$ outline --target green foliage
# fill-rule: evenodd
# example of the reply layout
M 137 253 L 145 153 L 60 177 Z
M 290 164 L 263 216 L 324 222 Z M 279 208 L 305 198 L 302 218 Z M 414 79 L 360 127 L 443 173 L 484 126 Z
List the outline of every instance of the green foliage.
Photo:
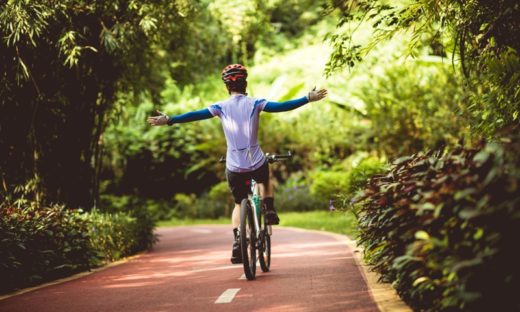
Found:
M 153 221 L 142 213 L 131 214 L 120 212 L 112 214 L 102 213 L 96 210 L 86 214 L 76 210 L 67 209 L 63 206 L 57 205 L 46 207 L 33 203 L 28 206 L 17 207 L 10 205 L 1 205 L 0 210 L 0 273 L 2 277 L 0 284 L 1 293 L 47 281 L 98 266 L 108 261 L 113 261 L 151 247 L 156 240 L 153 234 Z
M 174 196 L 175 206 L 176 211 L 177 211 L 184 217 L 192 218 L 203 217 L 197 214 L 197 207 L 195 206 L 196 196 L 193 194 L 187 194 L 179 193 Z
M 125 1 L 95 2 L 69 0 L 65 1 L 5 1 L 0 4 L 0 82 L 3 86 L 0 90 L 0 144 L 2 183 L 7 194 L 13 192 L 13 188 L 36 176 L 40 178 L 36 189 L 45 196 L 46 202 L 61 202 L 73 207 L 91 208 L 97 196 L 101 166 L 102 134 L 110 121 L 115 108 L 120 105 L 130 105 L 143 92 L 148 92 L 155 98 L 159 92 L 164 76 L 171 76 L 178 81 L 191 81 L 213 69 L 220 68 L 227 51 L 220 46 L 227 38 L 217 22 L 208 12 L 203 1 Z M 212 58 L 201 58 L 209 53 Z
M 328 203 L 329 200 L 337 197 L 337 195 L 343 192 L 348 189 L 349 185 L 349 174 L 346 172 L 324 171 L 317 171 L 312 174 L 310 178 L 312 182 L 310 186 L 310 193 L 318 198 L 322 203 Z
M 444 57 L 451 52 L 453 64 L 467 77 L 464 90 L 470 94 L 464 107 L 472 113 L 467 119 L 472 125 L 473 134 L 478 137 L 490 137 L 503 127 L 518 123 L 520 108 L 519 87 L 520 83 L 519 66 L 520 41 L 519 36 L 520 24 L 517 17 L 520 13 L 520 7 L 515 1 L 503 0 L 491 2 L 479 1 L 403 1 L 393 2 L 364 0 L 343 2 L 330 1 L 331 11 L 337 10 L 339 14 L 336 32 L 328 35 L 333 48 L 327 67 L 328 74 L 346 66 L 352 67 L 360 62 L 381 43 L 395 38 L 400 34 L 408 32 L 410 36 L 405 54 L 413 56 L 424 53 Z M 371 25 L 371 32 L 368 36 L 360 37 L 355 35 L 366 25 Z
M 514 290 L 520 288 L 520 273 L 517 268 L 518 254 L 514 247 L 520 234 L 520 216 L 518 212 L 520 176 L 518 155 L 520 148 L 517 131 L 512 130 L 514 137 L 503 138 L 503 144 L 489 143 L 480 149 L 457 149 L 444 155 L 439 152 L 426 154 L 422 153 L 398 159 L 386 174 L 373 176 L 366 188 L 363 201 L 359 204 L 359 242 L 365 247 L 365 257 L 374 270 L 381 274 L 381 279 L 392 283 L 407 303 L 415 309 L 423 311 L 462 311 L 517 310 L 520 304 Z
M 231 210 L 234 205 L 234 201 L 231 194 L 227 181 L 222 182 L 218 183 L 212 187 L 208 194 L 208 198 L 209 198 L 215 207 L 215 211 L 222 212 L 222 216 L 226 217 L 231 215 Z
M 100 197 L 100 201 L 98 205 L 100 211 L 110 213 L 119 213 L 121 212 L 128 213 L 133 216 L 145 215 L 145 219 L 153 218 L 153 221 L 168 219 L 174 216 L 173 204 L 171 201 L 153 200 L 146 199 L 130 195 L 120 195 L 102 194 Z
M 25 207 L 19 208 L 11 206 L 0 207 L 0 273 L 2 277 L 0 285 L 0 292 L 4 292 L 21 287 L 64 276 L 82 270 L 90 268 L 95 255 L 89 243 L 88 222 L 82 219 L 79 213 L 57 205 L 49 207 Z
M 279 212 L 296 211 L 300 212 L 305 211 L 311 211 L 321 209 L 328 209 L 328 201 L 319 199 L 309 191 L 309 186 L 299 183 L 295 184 L 287 183 L 280 186 L 275 189 L 275 207 Z
M 364 188 L 364 187 L 370 178 L 375 175 L 384 172 L 387 168 L 387 163 L 375 157 L 368 157 L 361 160 L 357 165 L 352 167 L 349 171 L 349 186 L 348 191 L 352 194 L 360 189 Z
M 221 182 L 213 187 L 210 192 L 204 193 L 199 196 L 192 194 L 185 194 L 179 193 L 174 196 L 175 204 L 175 216 L 181 218 L 206 218 L 215 219 L 221 217 L 227 217 L 231 216 L 231 211 L 234 205 L 230 191 L 227 188 L 227 182 Z
M 369 178 L 384 171 L 387 167 L 386 162 L 378 158 L 366 156 L 360 159 L 356 159 L 359 157 L 353 157 L 344 161 L 344 164 L 335 168 L 336 171 L 316 171 L 309 176 L 310 186 L 310 194 L 315 197 L 320 201 L 322 207 L 328 207 L 330 199 L 336 208 L 343 208 L 350 207 L 350 203 L 352 199 L 360 189 L 364 187 Z
M 103 172 L 101 179 L 105 180 L 103 192 L 125 194 L 158 200 L 168 200 L 176 193 L 201 193 L 222 178 L 223 168 L 218 162 L 219 157 L 225 154 L 225 141 L 217 119 L 166 127 L 150 127 L 146 122 L 146 118 L 154 108 L 149 98 L 144 97 L 142 103 L 136 107 L 125 108 L 119 121 L 110 125 L 104 136 Z M 183 113 L 189 110 L 201 109 L 203 105 L 208 106 L 218 95 L 225 96 L 225 88 L 220 81 L 209 79 L 204 83 L 199 84 L 197 91 L 192 87 L 178 88 L 170 79 L 161 95 L 161 101 L 166 104 L 161 110 L 171 115 Z
M 460 111 L 457 105 L 465 97 L 450 67 L 438 58 L 422 58 L 403 65 L 403 61 L 389 54 L 407 40 L 404 36 L 401 41 L 382 47 L 370 62 L 352 73 L 340 75 L 327 82 L 331 96 L 326 101 L 310 104 L 297 110 L 280 114 L 263 113 L 259 135 L 262 148 L 267 152 L 282 152 L 290 149 L 295 156 L 290 162 L 275 165 L 274 176 L 282 185 L 292 172 L 314 171 L 318 168 L 331 168 L 357 151 L 369 151 L 379 156 L 398 155 L 403 152 L 416 152 L 424 148 L 433 148 L 439 144 L 454 145 L 465 132 L 465 125 L 459 118 Z M 111 125 L 103 138 L 106 153 L 104 157 L 105 173 L 108 185 L 103 191 L 167 200 L 177 193 L 198 194 L 208 192 L 211 186 L 224 179 L 224 167 L 216 161 L 225 153 L 225 143 L 219 120 L 214 119 L 162 128 L 151 128 L 143 122 L 153 107 L 151 100 L 144 98 L 140 106 L 124 108 L 120 122 Z M 312 87 L 321 73 L 325 58 L 322 45 L 311 45 L 264 60 L 258 58 L 258 64 L 249 68 L 250 73 L 248 92 L 254 96 L 277 100 L 299 97 Z M 162 111 L 172 115 L 203 108 L 227 97 L 224 87 L 217 74 L 195 85 L 179 88 L 171 79 L 161 94 Z
M 465 96 L 458 78 L 440 58 L 433 57 L 426 59 L 419 59 L 414 62 L 409 61 L 405 64 L 393 64 L 389 66 L 374 68 L 374 73 L 369 75 L 371 83 L 362 85 L 353 93 L 363 103 L 362 110 L 363 117 L 370 121 L 370 127 L 365 134 L 369 145 L 368 149 L 377 150 L 390 157 L 417 152 L 429 148 L 433 148 L 448 145 L 455 146 L 460 138 L 466 136 L 466 126 L 463 116 L 465 112 L 463 104 Z M 381 69 L 383 73 L 377 73 L 377 69 Z
M 470 120 L 474 128 L 481 132 L 486 136 L 492 136 L 498 131 L 511 125 L 520 123 L 520 61 L 519 52 L 512 49 L 507 49 L 495 57 L 488 57 L 483 60 L 486 70 L 485 74 L 471 77 L 471 89 L 469 94 L 470 104 L 468 109 L 470 113 Z
M 88 233 L 92 250 L 96 252 L 96 257 L 91 260 L 96 261 L 92 265 L 98 265 L 108 261 L 114 261 L 133 254 L 139 251 L 150 248 L 156 240 L 152 233 L 154 227 L 147 226 L 143 226 L 145 223 L 136 218 L 122 212 L 116 213 L 103 213 L 96 210 L 90 212 L 82 215 L 83 219 L 88 223 Z M 144 231 L 149 234 L 143 236 Z

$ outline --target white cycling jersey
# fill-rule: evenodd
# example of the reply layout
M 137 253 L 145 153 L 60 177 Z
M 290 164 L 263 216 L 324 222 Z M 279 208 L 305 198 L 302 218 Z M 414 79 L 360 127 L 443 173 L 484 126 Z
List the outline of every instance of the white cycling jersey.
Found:
M 264 108 L 267 102 L 265 99 L 252 98 L 242 94 L 233 95 L 225 101 L 211 105 L 208 109 L 212 115 L 220 118 L 227 142 L 226 167 L 230 172 L 249 172 L 258 169 L 265 161 L 264 153 L 260 147 L 258 141 L 259 115 Z

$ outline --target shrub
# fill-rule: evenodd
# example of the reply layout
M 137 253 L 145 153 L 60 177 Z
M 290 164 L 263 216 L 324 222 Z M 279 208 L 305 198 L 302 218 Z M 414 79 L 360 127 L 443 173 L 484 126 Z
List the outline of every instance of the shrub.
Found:
M 348 189 L 349 181 L 349 174 L 346 172 L 324 171 L 318 171 L 311 174 L 311 178 L 310 193 L 314 196 L 319 200 L 323 202 L 328 202 L 330 199 L 338 197 L 336 196 Z
M 387 168 L 386 162 L 378 158 L 374 157 L 369 157 L 360 161 L 358 165 L 353 167 L 349 172 L 349 186 L 348 191 L 352 194 L 364 187 L 370 178 L 371 177 L 377 174 L 383 173 Z
M 123 212 L 128 213 L 134 216 L 139 216 L 153 219 L 154 221 L 171 219 L 176 213 L 174 207 L 175 205 L 173 201 L 160 200 L 140 198 L 133 195 L 123 195 L 103 194 L 100 197 L 99 211 L 103 212 L 114 213 Z
M 142 209 L 131 214 L 123 212 L 111 213 L 103 213 L 96 210 L 86 213 L 76 210 L 67 209 L 59 205 L 43 207 L 34 204 L 27 207 L 20 208 L 6 205 L 0 207 L 0 277 L 0 293 L 61 277 L 97 266 L 107 261 L 112 261 L 150 247 L 157 240 L 153 234 L 153 221 Z
M 118 223 L 118 220 L 127 220 L 126 224 L 132 229 L 131 242 L 131 247 L 127 249 L 125 248 L 118 250 L 124 256 L 145 249 L 151 248 L 154 243 L 157 239 L 153 233 L 156 221 L 163 219 L 168 219 L 172 216 L 174 212 L 172 208 L 173 204 L 163 201 L 149 200 L 127 195 L 119 196 L 105 194 L 101 196 L 100 207 L 100 211 L 94 211 L 91 218 L 93 222 L 106 220 L 110 220 L 111 223 Z M 108 256 L 113 253 L 107 251 Z M 101 217 L 101 213 L 104 213 L 104 217 Z M 115 229 L 120 229 L 118 225 Z M 131 223 L 129 217 L 133 220 Z M 130 240 L 130 237 L 125 238 Z M 110 224 L 105 225 L 110 226 Z
M 457 149 L 444 155 L 437 153 L 419 154 L 398 159 L 386 174 L 372 177 L 365 190 L 363 201 L 358 204 L 360 216 L 359 223 L 360 231 L 359 242 L 365 247 L 365 257 L 374 270 L 381 274 L 381 279 L 392 283 L 406 302 L 416 310 L 427 311 L 510 311 L 520 309 L 520 300 L 516 294 L 520 286 L 519 257 L 516 248 L 520 234 L 520 157 L 520 142 L 517 138 L 504 145 L 490 143 L 479 149 Z
M 38 208 L 34 206 L 23 208 L 8 206 L 0 208 L 0 276 L 2 276 L 0 286 L 0 293 L 20 287 L 34 284 L 45 280 L 57 278 L 78 271 L 88 269 L 91 264 L 91 260 L 94 254 L 89 244 L 88 223 L 75 211 L 67 209 L 62 206 L 57 205 L 48 207 Z
M 196 196 L 195 194 L 187 194 L 179 193 L 174 196 L 175 205 L 175 209 L 179 214 L 179 215 L 183 217 L 194 218 L 198 217 L 197 211 L 197 207 L 195 206 Z
M 137 218 L 121 212 L 109 214 L 100 212 L 96 210 L 92 211 L 81 216 L 87 222 L 91 248 L 97 255 L 91 260 L 95 265 L 108 261 L 113 261 L 132 254 L 144 249 L 151 247 L 156 238 L 147 234 L 149 229 L 146 222 L 141 221 Z
M 294 185 L 286 184 L 288 185 L 283 185 L 278 188 L 275 193 L 275 206 L 278 211 L 309 211 L 321 209 L 326 209 L 328 206 L 328 200 L 321 200 L 311 194 L 308 186 L 304 185 Z
M 350 207 L 350 202 L 357 192 L 365 186 L 371 176 L 383 172 L 387 167 L 385 161 L 375 157 L 365 157 L 360 160 L 351 161 L 358 164 L 347 164 L 332 171 L 318 171 L 310 175 L 311 180 L 310 191 L 309 195 L 304 192 L 309 190 L 304 187 L 299 193 L 302 197 L 302 203 L 306 200 L 310 200 L 306 206 L 318 204 L 314 207 L 328 207 L 330 199 L 335 203 L 336 208 L 343 208 Z M 294 191 L 299 192 L 296 188 Z
M 339 194 L 338 196 L 340 203 L 335 205 L 340 208 L 348 209 L 358 217 L 355 209 L 352 209 L 353 198 L 362 191 L 370 178 L 375 175 L 384 172 L 387 167 L 386 161 L 373 157 L 369 157 L 363 159 L 356 165 L 347 171 L 348 175 L 348 187 Z
M 215 217 L 222 216 L 226 216 L 226 217 L 231 215 L 231 210 L 234 205 L 234 200 L 232 195 L 229 189 L 227 181 L 223 181 L 213 186 L 209 192 L 208 197 L 211 201 L 210 205 L 214 206 Z

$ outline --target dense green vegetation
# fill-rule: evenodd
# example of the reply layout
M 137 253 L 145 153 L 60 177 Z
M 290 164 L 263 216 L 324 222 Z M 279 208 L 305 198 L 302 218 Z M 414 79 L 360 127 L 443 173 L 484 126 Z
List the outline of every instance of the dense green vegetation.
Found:
M 105 2 L 81 0 L 53 1 L 0 1 L 0 215 L 7 216 L 0 226 L 2 247 L 0 270 L 9 276 L 21 276 L 15 284 L 66 274 L 149 247 L 153 240 L 152 230 L 154 221 L 207 218 L 218 220 L 229 217 L 232 202 L 224 178 L 224 167 L 216 161 L 225 153 L 225 143 L 218 119 L 167 127 L 149 127 L 144 120 L 157 109 L 171 115 L 209 106 L 227 96 L 218 74 L 227 63 L 242 62 L 249 68 L 249 95 L 277 101 L 299 97 L 316 85 L 329 89 L 329 98 L 288 113 L 262 115 L 260 141 L 265 152 L 293 151 L 293 160 L 273 165 L 277 207 L 290 213 L 286 225 L 300 224 L 299 211 L 323 210 L 308 213 L 327 222 L 322 228 L 353 235 L 352 223 L 359 222 L 359 237 L 366 249 L 366 258 L 386 281 L 392 282 L 406 301 L 417 310 L 480 310 L 499 300 L 506 311 L 519 307 L 508 289 L 518 289 L 518 271 L 514 271 L 511 238 L 518 236 L 517 146 L 520 105 L 520 26 L 518 1 L 437 1 L 235 0 L 115 1 Z M 331 206 L 353 212 L 345 223 L 326 211 Z M 29 271 L 28 254 L 37 261 L 38 272 Z M 29 248 L 34 240 L 45 241 L 45 249 Z M 488 284 L 490 267 L 499 269 Z M 69 228 L 77 234 L 60 238 Z M 322 227 L 304 220 L 301 226 Z M 43 234 L 35 229 L 54 227 Z
M 21 208 L 9 207 L 0 210 L 0 226 L 2 236 L 0 242 L 0 272 L 2 279 L 0 286 L 0 293 L 61 277 L 84 270 L 96 267 L 110 261 L 114 261 L 150 247 L 156 240 L 154 236 L 150 236 L 153 225 L 152 221 L 120 212 L 116 213 L 102 213 L 96 210 L 86 213 L 80 211 L 67 209 L 63 206 L 56 205 L 47 207 L 37 207 L 33 206 Z
M 512 136 L 503 137 L 505 144 L 492 143 L 473 149 L 458 148 L 444 155 L 441 151 L 433 153 L 422 153 L 398 159 L 387 173 L 372 177 L 357 208 L 361 216 L 359 220 L 360 242 L 365 248 L 365 256 L 384 281 L 393 283 L 402 297 L 416 310 L 433 311 L 460 309 L 467 311 L 509 310 L 520 307 L 515 291 L 520 285 L 520 274 L 517 264 L 520 259 L 518 253 L 513 246 L 520 233 L 520 215 L 518 208 L 520 201 L 520 167 L 518 131 Z
M 516 18 L 520 12 L 520 5 L 513 1 L 447 1 L 401 2 L 397 5 L 376 1 L 335 2 L 342 15 L 339 20 L 337 32 L 330 37 L 334 47 L 327 69 L 329 73 L 340 67 L 362 64 L 379 43 L 395 39 L 400 32 L 412 33 L 407 50 L 412 54 L 427 48 L 435 55 L 451 55 L 454 70 L 460 73 L 452 98 L 448 100 L 459 112 L 451 118 L 429 119 L 434 133 L 438 133 L 440 124 L 455 125 L 460 122 L 468 128 L 470 141 L 466 143 L 467 147 L 453 145 L 440 139 L 439 146 L 431 151 L 398 158 L 387 172 L 372 177 L 361 196 L 354 200 L 353 210 L 359 217 L 359 241 L 365 248 L 365 258 L 381 276 L 382 280 L 393 283 L 402 298 L 416 311 L 465 311 L 516 310 L 520 308 L 520 303 L 513 290 L 519 287 L 518 257 L 512 247 L 520 225 L 518 206 L 520 199 L 518 187 L 518 128 L 520 67 L 518 32 L 520 24 Z M 439 111 L 431 112 L 426 104 L 411 119 L 409 114 L 402 123 L 400 139 L 396 142 L 402 149 L 400 155 L 431 149 L 432 145 L 415 144 L 413 137 L 422 114 L 437 115 Z M 360 43 L 348 25 L 353 21 L 372 24 L 373 30 L 369 39 Z M 384 105 L 377 110 L 383 117 L 377 120 L 384 125 L 389 111 L 383 92 L 376 95 Z M 435 93 L 415 94 L 423 106 Z M 392 139 L 386 130 L 380 137 L 390 143 Z M 465 137 L 463 132 L 456 130 L 454 134 L 461 139 Z M 393 73 L 387 73 L 384 78 L 391 81 Z M 474 143 L 485 138 L 489 143 Z M 399 103 L 390 105 L 391 109 L 399 107 Z

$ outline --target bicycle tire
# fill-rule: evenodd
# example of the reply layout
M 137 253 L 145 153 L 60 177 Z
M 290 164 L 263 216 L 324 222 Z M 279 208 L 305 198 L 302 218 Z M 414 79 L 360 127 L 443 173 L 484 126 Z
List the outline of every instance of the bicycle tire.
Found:
M 253 212 L 252 208 L 248 199 L 243 199 L 241 203 L 240 233 L 240 240 L 242 257 L 244 272 L 247 280 L 254 280 L 256 275 L 256 232 L 254 222 Z
M 267 228 L 264 228 L 260 237 L 259 246 L 259 260 L 260 266 L 263 272 L 269 272 L 270 268 L 271 260 L 271 243 L 270 236 L 267 231 Z

